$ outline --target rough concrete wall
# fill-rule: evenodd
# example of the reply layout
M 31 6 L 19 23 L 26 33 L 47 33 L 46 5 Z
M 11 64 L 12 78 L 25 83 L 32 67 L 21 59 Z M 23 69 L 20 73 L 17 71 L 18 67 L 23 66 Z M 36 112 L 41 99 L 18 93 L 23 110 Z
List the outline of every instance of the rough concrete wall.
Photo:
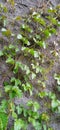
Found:
M 15 5 L 15 9 L 16 9 L 14 13 L 12 10 L 12 14 L 10 11 L 9 13 L 11 14 L 7 17 L 11 17 L 9 18 L 14 17 L 18 15 L 23 15 L 27 14 L 30 8 L 37 7 L 35 8 L 41 7 L 44 2 L 46 3 L 49 1 L 47 0 L 15 0 L 16 4 Z M 56 115 L 52 115 L 51 125 L 54 129 L 55 130 L 60 130 L 60 124 L 58 119 L 57 121 L 53 118 L 57 116 Z M 20 99 L 16 99 L 15 103 L 18 104 L 22 103 L 21 102 L 25 105 L 28 100 L 28 98 L 27 97 L 23 97 L 23 98 L 19 100 Z M 60 0 L 49 0 L 51 5 L 54 7 L 55 6 L 60 3 Z M 50 79 L 51 77 L 52 76 L 49 77 L 50 83 L 48 81 L 47 85 L 48 83 L 48 87 L 52 87 L 53 86 L 50 86 L 54 84 L 52 79 Z M 29 130 L 33 130 L 30 125 L 28 129 Z M 0 2 L 3 2 L 4 4 L 5 0 L 0 0 Z M 55 70 L 53 71 L 55 71 L 57 67 L 55 65 Z M 2 64 L 4 64 L 3 62 L 1 65 L 3 68 Z M 11 122 L 10 120 L 9 122 Z M 57 63 L 56 62 L 56 64 L 57 64 Z M 1 70 L 2 70 L 2 69 L 1 68 Z M 3 73 L 4 73 L 4 72 L 3 71 Z M 42 102 L 41 103 L 42 105 Z M 42 109 L 42 108 L 41 107 L 41 109 Z M 11 124 L 10 123 L 10 125 L 11 125 Z

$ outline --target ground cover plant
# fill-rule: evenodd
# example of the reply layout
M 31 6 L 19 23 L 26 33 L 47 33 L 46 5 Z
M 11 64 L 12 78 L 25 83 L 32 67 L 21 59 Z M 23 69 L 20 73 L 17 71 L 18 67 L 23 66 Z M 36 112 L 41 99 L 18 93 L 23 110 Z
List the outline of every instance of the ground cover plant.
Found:
M 52 69 L 56 61 L 59 60 L 59 54 L 60 50 L 57 51 L 55 47 L 56 47 L 56 44 L 54 40 L 53 49 L 50 49 L 49 45 L 48 40 L 51 36 L 58 35 L 58 30 L 60 26 L 60 6 L 58 5 L 57 7 L 53 8 L 46 9 L 46 12 L 39 10 L 34 10 L 30 9 L 30 11 L 28 15 L 23 17 L 18 16 L 14 18 L 11 19 L 11 22 L 7 20 L 7 15 L 5 14 L 9 14 L 9 11 L 7 7 L 6 7 L 2 4 L 0 4 L 0 31 L 1 36 L 0 37 L 0 42 L 1 46 L 0 53 L 0 60 L 4 62 L 7 67 L 7 72 L 3 74 L 4 76 L 3 80 L 1 80 L 2 84 L 2 89 L 0 92 L 0 130 L 8 130 L 6 129 L 13 130 L 28 130 L 29 125 L 33 126 L 32 127 L 31 130 L 53 130 L 49 123 L 50 123 L 50 117 L 51 119 L 50 113 L 56 113 L 59 117 L 60 119 L 60 102 L 59 98 L 55 92 L 60 92 L 60 73 L 55 73 L 54 71 L 53 77 L 55 81 L 55 91 L 51 91 L 47 91 L 46 81 L 47 79 L 47 75 Z M 26 95 L 29 99 L 25 105 L 23 103 L 17 104 L 15 102 L 16 98 L 22 99 L 21 98 Z M 14 29 L 15 23 L 19 23 L 19 25 L 18 31 L 14 32 Z M 41 106 L 40 102 L 41 100 L 43 101 L 43 105 L 44 109 L 46 107 L 46 111 L 39 111 L 41 110 Z M 9 118 L 12 117 L 12 124 L 9 129 Z M 10 1 L 11 6 L 14 11 L 14 1 Z M 48 66 L 47 68 L 46 63 L 47 61 Z M 49 51 L 49 56 L 48 53 L 45 52 Z M 9 27 L 9 22 L 10 22 L 10 26 Z M 20 22 L 21 22 L 23 23 L 21 25 Z M 49 111 L 47 111 L 48 108 Z

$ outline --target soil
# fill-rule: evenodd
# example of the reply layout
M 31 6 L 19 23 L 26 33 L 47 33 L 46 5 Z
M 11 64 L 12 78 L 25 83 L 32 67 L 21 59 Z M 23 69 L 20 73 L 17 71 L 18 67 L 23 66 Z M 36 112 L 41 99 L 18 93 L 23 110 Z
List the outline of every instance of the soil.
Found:
M 46 86 L 46 90 L 47 92 L 51 91 L 55 93 L 56 93 L 58 99 L 60 100 L 60 94 L 56 89 L 56 83 L 54 79 L 54 73 L 60 73 L 60 29 L 59 27 L 57 35 L 54 35 L 49 38 L 46 42 L 48 43 L 48 48 L 45 50 L 43 51 L 42 49 L 43 55 L 44 53 L 46 57 L 47 55 L 47 60 L 46 58 L 43 66 L 46 68 L 48 68 L 48 71 L 45 76 L 46 76 L 46 82 L 45 80 Z M 11 23 L 11 21 L 14 17 L 19 16 L 23 16 L 27 15 L 30 9 L 30 8 L 37 9 L 42 8 L 44 6 L 46 8 L 47 8 L 46 3 L 48 6 L 52 6 L 54 7 L 58 4 L 60 4 L 60 0 L 49 0 L 49 3 L 48 0 L 34 0 L 36 1 L 32 0 L 15 0 L 15 11 L 11 8 L 12 7 L 8 5 L 4 0 L 0 0 L 0 2 L 1 2 L 7 6 L 8 6 L 9 10 L 9 15 L 7 15 L 9 23 Z M 8 65 L 6 65 L 5 60 L 0 58 L 0 88 L 1 92 L 3 88 L 3 83 L 5 80 L 9 80 L 13 75 Z M 51 127 L 52 125 L 53 130 L 60 130 L 60 119 L 59 114 L 58 116 L 55 112 L 54 114 L 49 111 L 45 106 L 44 108 L 44 103 L 45 101 L 38 99 L 38 103 L 39 102 L 41 106 L 41 111 L 39 112 L 45 111 L 43 112 L 48 111 L 51 118 L 50 125 Z M 16 104 L 20 104 L 22 103 L 25 107 L 26 105 L 26 104 L 30 99 L 35 100 L 37 100 L 33 98 L 35 97 L 29 97 L 29 95 L 24 95 L 23 98 L 19 99 L 15 99 L 15 104 L 18 105 Z M 0 44 L 0 50 L 3 48 L 4 44 L 8 44 L 8 40 L 7 38 L 3 38 L 0 33 L 0 39 L 1 37 L 0 43 L 2 42 L 2 44 Z M 36 87 L 37 83 L 37 81 L 40 77 L 41 76 L 37 76 L 36 81 L 35 79 L 32 83 L 34 87 L 35 85 L 34 91 L 34 95 L 40 90 L 38 89 L 40 88 Z M 19 24 L 21 23 L 16 23 L 13 30 L 15 34 L 16 32 L 17 34 L 17 30 L 19 30 Z M 57 58 L 56 56 L 55 58 L 54 55 L 50 54 L 52 53 L 50 52 L 55 50 L 58 54 Z M 12 124 L 12 120 L 10 117 L 9 121 L 8 130 L 10 130 L 10 128 Z M 50 59 L 53 63 L 50 69 L 49 66 L 50 68 L 49 62 Z M 30 126 L 29 125 L 28 130 L 32 130 L 34 129 Z M 10 27 L 10 24 L 7 25 Z M 46 98 L 47 102 L 49 101 Z M 23 62 L 26 62 L 26 58 L 25 61 Z

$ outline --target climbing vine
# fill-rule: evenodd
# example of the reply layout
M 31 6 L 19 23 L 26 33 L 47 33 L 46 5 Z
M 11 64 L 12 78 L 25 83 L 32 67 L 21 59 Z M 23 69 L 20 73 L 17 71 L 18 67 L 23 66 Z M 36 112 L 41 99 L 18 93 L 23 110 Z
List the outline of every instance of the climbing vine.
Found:
M 57 29 L 59 28 L 60 24 L 59 18 L 60 16 L 60 11 L 59 13 L 60 6 L 58 6 L 55 8 L 47 9 L 47 14 L 39 10 L 38 12 L 35 10 L 31 10 L 27 17 L 26 15 L 22 18 L 19 16 L 12 18 L 11 23 L 11 27 L 12 29 L 9 28 L 9 23 L 6 13 L 8 13 L 8 8 L 6 7 L 2 4 L 0 4 L 0 15 L 1 13 L 0 20 L 0 26 L 1 32 L 0 43 L 1 45 L 5 37 L 6 37 L 8 42 L 6 46 L 5 43 L 3 47 L 0 51 L 0 59 L 4 59 L 6 65 L 8 65 L 9 69 L 9 71 L 7 75 L 6 73 L 6 78 L 11 70 L 12 76 L 11 75 L 8 81 L 4 80 L 3 85 L 3 90 L 5 94 L 5 99 L 3 99 L 3 96 L 1 92 L 0 95 L 0 96 L 2 99 L 0 103 L 0 130 L 7 130 L 8 122 L 8 121 L 10 117 L 11 116 L 13 120 L 13 126 L 11 126 L 11 130 L 27 130 L 27 129 L 30 123 L 34 128 L 36 130 L 54 130 L 50 127 L 49 123 L 50 119 L 49 113 L 46 111 L 41 113 L 40 110 L 41 104 L 39 103 L 39 99 L 42 100 L 48 98 L 49 102 L 48 104 L 45 103 L 44 105 L 48 105 L 47 106 L 49 110 L 53 113 L 53 112 L 60 113 L 60 100 L 58 100 L 55 93 L 53 92 L 46 92 L 46 74 L 51 70 L 53 65 L 54 65 L 54 61 L 48 59 L 48 56 L 45 55 L 44 52 L 49 46 L 47 40 L 47 39 L 53 35 L 57 35 Z M 28 100 L 27 104 L 26 102 L 26 107 L 22 104 L 16 105 L 15 102 L 14 102 L 17 97 L 21 99 L 24 95 L 27 95 L 27 97 L 29 96 L 31 100 Z M 55 81 L 56 79 L 56 87 L 60 92 L 60 74 L 56 74 L 55 72 L 54 77 Z M 16 32 L 18 33 L 14 33 L 13 29 L 15 25 L 15 22 L 19 22 L 19 24 L 21 20 L 23 24 L 19 25 L 19 30 Z M 58 55 L 55 49 L 51 53 L 54 57 L 58 58 Z M 45 70 L 44 63 L 45 65 L 45 60 L 48 60 L 49 64 L 49 68 L 46 68 Z M 40 74 L 40 78 L 37 81 L 37 83 L 35 87 L 33 83 L 35 81 Z M 34 94 L 34 89 L 37 85 L 37 90 Z M 14 5 L 14 1 L 10 1 L 12 5 Z M 32 97 L 34 97 L 34 100 L 32 100 Z

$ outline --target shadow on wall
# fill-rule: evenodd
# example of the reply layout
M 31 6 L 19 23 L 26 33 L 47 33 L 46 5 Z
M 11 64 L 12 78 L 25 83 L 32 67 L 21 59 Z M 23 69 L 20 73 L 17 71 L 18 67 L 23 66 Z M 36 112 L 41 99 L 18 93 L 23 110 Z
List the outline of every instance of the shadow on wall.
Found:
M 49 2 L 54 6 L 58 5 L 59 3 L 60 5 L 60 0 L 13 0 L 17 3 L 18 2 L 19 3 L 31 5 L 35 5 L 35 6 L 39 4 L 37 3 L 41 4 L 45 2 Z M 0 0 L 0 2 L 2 2 L 3 3 L 9 1 L 7 0 Z
M 52 4 L 54 6 L 58 5 L 59 3 L 60 5 L 60 0 L 49 0 Z

